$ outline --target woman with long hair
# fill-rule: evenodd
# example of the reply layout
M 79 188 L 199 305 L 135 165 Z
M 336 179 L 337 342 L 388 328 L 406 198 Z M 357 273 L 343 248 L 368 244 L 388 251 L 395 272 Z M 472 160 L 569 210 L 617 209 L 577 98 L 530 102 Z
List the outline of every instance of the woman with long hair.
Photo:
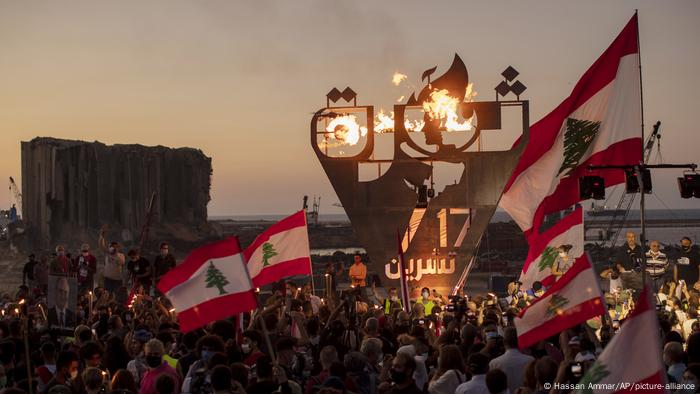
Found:
M 457 345 L 447 345 L 439 348 L 438 368 L 428 386 L 428 391 L 430 394 L 445 393 L 453 393 L 459 385 L 468 380 L 466 374 L 466 368 L 463 360 L 461 351 Z
M 116 373 L 112 379 L 110 387 L 111 393 L 137 394 L 139 391 L 133 378 L 132 374 L 128 371 L 124 369 L 119 369 Z

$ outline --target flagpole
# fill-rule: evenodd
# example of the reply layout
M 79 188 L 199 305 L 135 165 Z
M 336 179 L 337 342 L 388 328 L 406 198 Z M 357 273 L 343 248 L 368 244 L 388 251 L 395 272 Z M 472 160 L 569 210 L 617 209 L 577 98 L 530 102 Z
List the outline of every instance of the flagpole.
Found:
M 641 49 L 639 29 L 639 24 L 638 9 L 635 9 L 635 18 L 637 26 L 637 36 L 639 75 L 640 91 L 640 111 L 641 125 L 640 129 L 641 135 L 641 155 L 642 159 L 637 171 L 638 182 L 640 187 L 640 234 L 642 281 L 643 286 L 646 287 L 646 238 L 645 215 L 645 188 L 642 171 L 645 169 L 644 164 L 644 113 L 643 90 L 642 68 L 641 55 Z
M 312 291 L 312 295 L 315 295 L 315 286 L 314 282 L 313 265 L 311 259 L 309 255 L 310 274 Z M 308 236 L 308 220 L 307 222 L 308 214 L 305 207 L 303 210 L 304 212 L 304 220 L 305 226 L 307 233 L 307 238 Z

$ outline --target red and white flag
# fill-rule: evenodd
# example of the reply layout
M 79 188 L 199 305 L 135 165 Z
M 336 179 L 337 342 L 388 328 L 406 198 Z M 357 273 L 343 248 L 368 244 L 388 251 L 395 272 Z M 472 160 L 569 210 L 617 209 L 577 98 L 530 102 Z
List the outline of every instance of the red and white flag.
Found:
M 291 276 L 312 275 L 308 234 L 305 211 L 301 210 L 271 226 L 261 234 L 245 249 L 244 254 L 252 281 L 256 288 Z
M 657 393 L 665 393 L 666 371 L 661 357 L 662 351 L 659 330 L 658 319 L 654 304 L 651 300 L 651 293 L 648 287 L 640 295 L 633 311 L 625 320 L 619 331 L 607 345 L 596 361 L 580 381 L 585 387 L 585 392 L 604 393 L 636 392 Z
M 518 335 L 519 347 L 523 349 L 560 332 L 596 316 L 603 315 L 606 310 L 596 276 L 585 252 L 543 295 L 522 311 L 514 321 Z
M 226 318 L 235 314 L 252 310 L 257 307 L 256 295 L 244 262 L 241 249 L 237 237 L 232 237 L 203 246 L 192 251 L 182 263 L 166 273 L 156 286 L 171 301 L 177 312 L 182 332 L 188 332 L 214 321 Z
M 588 165 L 629 165 L 638 164 L 642 157 L 639 61 L 637 16 L 635 15 L 610 46 L 585 73 L 575 86 L 570 96 L 550 113 L 530 127 L 530 139 L 506 187 L 499 204 L 516 222 L 528 236 L 540 226 L 545 215 L 565 209 L 580 201 L 578 182 L 582 175 L 598 175 L 604 178 L 606 187 L 624 182 L 624 172 L 619 170 L 598 170 L 592 173 L 588 171 Z
M 542 234 L 534 234 L 529 241 L 529 251 L 519 280 L 524 288 L 531 288 L 534 281 L 539 281 L 546 287 L 550 286 L 558 279 L 551 273 L 555 264 L 566 265 L 566 262 L 561 261 L 560 250 L 565 250 L 571 263 L 584 254 L 584 240 L 583 209 L 579 207 Z
M 399 269 L 400 277 L 399 276 L 400 284 L 400 292 L 401 300 L 404 311 L 410 313 L 410 296 L 404 256 L 401 237 L 399 232 L 397 229 L 397 236 L 398 258 Z

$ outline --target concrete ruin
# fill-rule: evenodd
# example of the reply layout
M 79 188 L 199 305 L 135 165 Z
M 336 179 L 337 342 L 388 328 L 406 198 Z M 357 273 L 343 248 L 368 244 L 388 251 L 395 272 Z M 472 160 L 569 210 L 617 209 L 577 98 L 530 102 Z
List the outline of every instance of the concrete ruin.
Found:
M 206 225 L 212 170 L 211 159 L 200 150 L 191 148 L 148 147 L 140 145 L 106 145 L 101 143 L 38 137 L 28 142 L 21 142 L 22 170 L 23 219 L 35 246 L 47 247 L 59 242 L 95 239 L 102 226 L 109 226 L 109 238 L 136 243 L 146 219 L 146 214 L 151 195 L 155 193 L 151 225 L 155 231 L 171 228 L 200 228 Z

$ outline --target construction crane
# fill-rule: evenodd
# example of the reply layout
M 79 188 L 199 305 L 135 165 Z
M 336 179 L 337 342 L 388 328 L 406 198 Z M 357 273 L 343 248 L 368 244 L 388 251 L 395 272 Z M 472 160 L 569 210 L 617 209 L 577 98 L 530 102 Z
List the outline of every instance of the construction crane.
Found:
M 636 193 L 627 193 L 623 191 L 619 201 L 615 208 L 614 213 L 611 219 L 605 234 L 611 234 L 608 241 L 607 246 L 614 247 L 619 237 L 629 212 L 635 199 Z M 654 146 L 658 141 L 659 143 L 661 137 L 659 130 L 661 123 L 662 122 L 658 121 L 653 125 L 653 130 L 644 147 L 643 158 L 644 163 L 647 164 Z
M 18 212 L 22 212 L 22 195 L 19 189 L 19 188 L 12 177 L 10 175 L 9 180 L 9 189 L 12 194 L 15 201 L 16 207 Z

